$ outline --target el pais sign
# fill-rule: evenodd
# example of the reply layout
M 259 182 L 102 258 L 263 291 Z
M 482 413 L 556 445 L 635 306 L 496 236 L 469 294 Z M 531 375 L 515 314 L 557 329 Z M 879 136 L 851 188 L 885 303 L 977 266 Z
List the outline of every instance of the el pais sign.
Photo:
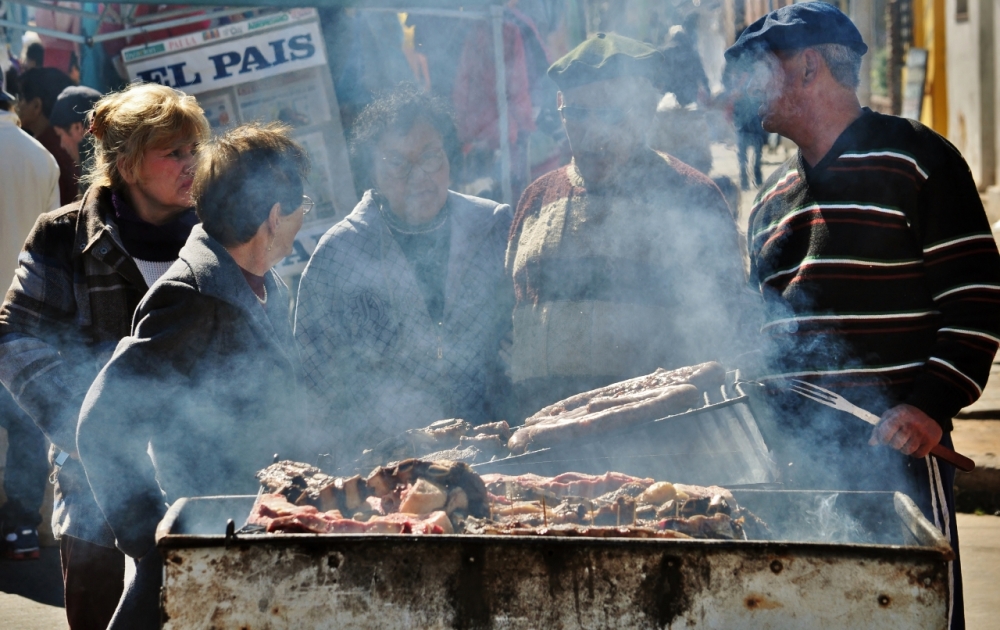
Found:
M 288 72 L 326 64 L 326 56 L 318 23 L 314 20 L 298 22 L 289 21 L 270 22 L 277 27 L 255 32 L 241 23 L 224 33 L 216 29 L 160 43 L 154 50 L 140 47 L 123 51 L 130 78 L 170 86 L 190 94 L 197 94 Z M 212 44 L 214 38 L 223 40 Z

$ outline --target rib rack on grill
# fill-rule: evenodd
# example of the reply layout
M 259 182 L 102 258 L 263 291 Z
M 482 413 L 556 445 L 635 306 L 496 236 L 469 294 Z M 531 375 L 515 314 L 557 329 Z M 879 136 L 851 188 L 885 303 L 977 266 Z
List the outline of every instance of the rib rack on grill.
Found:
M 652 373 L 572 396 L 544 408 L 525 420 L 524 426 L 517 429 L 508 441 L 507 446 L 512 453 L 521 453 L 531 447 L 542 447 L 569 440 L 622 430 L 639 424 L 683 412 L 695 406 L 701 401 L 706 390 L 722 386 L 725 381 L 725 369 L 715 361 L 671 370 L 659 369 Z
M 765 525 L 737 505 L 731 493 L 723 488 L 676 484 L 612 472 L 596 476 L 571 472 L 552 477 L 533 475 L 477 475 L 466 463 L 410 459 L 374 469 L 362 484 L 359 478 L 328 478 L 321 487 L 322 473 L 303 464 L 282 461 L 257 474 L 269 491 L 256 502 L 248 522 L 268 532 L 333 534 L 342 533 L 467 533 L 471 534 L 657 538 L 698 538 L 745 539 L 744 524 L 760 529 Z

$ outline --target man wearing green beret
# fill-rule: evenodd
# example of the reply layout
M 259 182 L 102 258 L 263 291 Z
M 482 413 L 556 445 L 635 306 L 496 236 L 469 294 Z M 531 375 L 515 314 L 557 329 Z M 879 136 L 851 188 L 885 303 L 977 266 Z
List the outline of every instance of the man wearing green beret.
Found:
M 738 302 L 744 275 L 736 225 L 721 193 L 709 179 L 669 155 L 647 148 L 646 133 L 651 127 L 666 71 L 664 56 L 652 46 L 622 36 L 600 33 L 578 46 L 550 68 L 548 74 L 559 87 L 558 106 L 573 154 L 573 163 L 540 177 L 526 189 L 517 208 L 505 261 L 516 291 L 510 366 L 516 402 L 515 417 L 522 418 L 569 395 L 642 374 L 725 357 L 736 352 Z

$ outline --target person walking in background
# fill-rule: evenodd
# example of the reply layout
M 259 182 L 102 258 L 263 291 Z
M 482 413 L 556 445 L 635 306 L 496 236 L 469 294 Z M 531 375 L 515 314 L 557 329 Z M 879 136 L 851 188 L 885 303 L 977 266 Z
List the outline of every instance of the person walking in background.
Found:
M 64 89 L 57 98 L 49 120 L 59 138 L 61 147 L 71 158 L 75 166 L 74 175 L 81 195 L 86 191 L 86 183 L 82 180 L 83 166 L 92 156 L 92 139 L 85 124 L 88 113 L 102 96 L 97 90 L 83 86 L 71 86 Z
M 761 97 L 763 128 L 790 138 L 800 150 L 766 180 L 749 218 L 750 276 L 769 306 L 762 332 L 772 356 L 760 376 L 775 385 L 773 397 L 784 440 L 775 445 L 787 486 L 843 490 L 898 491 L 909 495 L 950 541 L 956 560 L 948 564 L 950 628 L 965 627 L 953 485 L 955 468 L 927 455 L 936 444 L 951 446 L 952 417 L 982 395 L 1000 340 L 1000 258 L 977 188 L 964 158 L 947 140 L 915 121 L 879 114 L 861 106 L 856 95 L 862 56 L 869 49 L 851 20 L 831 4 L 812 2 L 783 7 L 752 24 L 725 54 L 730 61 L 756 64 L 749 90 Z M 851 402 L 882 416 L 874 430 L 853 418 L 805 400 L 781 387 L 786 379 L 803 379 L 836 391 Z
M 202 224 L 194 227 L 175 264 L 151 288 L 138 307 L 131 334 L 122 341 L 89 390 L 81 411 L 77 439 L 88 481 L 121 549 L 139 564 L 109 630 L 160 629 L 159 590 L 163 569 L 161 554 L 155 547 L 155 529 L 169 505 L 181 497 L 250 494 L 257 488 L 255 473 L 277 452 L 290 460 L 307 461 L 315 457 L 305 445 L 316 443 L 307 426 L 307 410 L 298 391 L 299 358 L 290 323 L 288 290 L 272 267 L 292 251 L 295 237 L 313 203 L 302 192 L 310 161 L 302 148 L 288 138 L 289 127 L 249 125 L 233 129 L 203 149 L 192 193 Z
M 196 221 L 191 196 L 197 146 L 209 136 L 209 124 L 194 98 L 159 84 L 142 84 L 103 97 L 90 114 L 88 126 L 95 138 L 95 161 L 86 179 L 91 185 L 80 201 L 40 216 L 25 243 L 0 313 L 0 380 L 53 445 L 49 453 L 57 467 L 52 531 L 59 538 L 67 616 L 71 630 L 107 627 L 122 592 L 125 561 L 91 491 L 76 452 L 76 425 L 86 391 L 120 339 L 130 333 L 133 313 L 149 286 L 172 264 Z
M 22 245 L 39 215 L 59 207 L 59 169 L 54 157 L 37 141 L 20 129 L 18 119 L 13 110 L 16 99 L 0 86 L 0 197 L 0 270 L 8 277 L 16 267 Z M 5 387 L 0 393 L 0 425 L 7 429 L 8 446 L 3 489 L 7 499 L 0 513 L 0 533 L 3 537 L 4 555 L 16 559 L 39 557 L 39 545 L 37 528 L 41 521 L 40 507 L 43 501 L 48 475 L 45 437 L 13 400 Z
M 655 112 L 666 67 L 662 53 L 646 44 L 611 33 L 598 33 L 558 61 L 547 71 L 560 89 L 557 103 L 573 154 L 572 164 L 542 176 L 528 187 L 518 204 L 506 258 L 506 271 L 513 279 L 516 296 L 511 367 L 518 421 L 549 404 L 575 394 L 663 368 L 673 368 L 716 359 L 736 350 L 744 275 L 736 225 L 720 190 L 704 175 L 671 156 L 648 148 L 646 135 Z
M 458 417 L 475 424 L 499 419 L 506 388 L 499 354 L 501 341 L 509 330 L 512 299 L 510 284 L 504 273 L 503 257 L 511 220 L 510 206 L 449 191 L 451 160 L 459 154 L 454 124 L 443 102 L 406 84 L 374 101 L 358 116 L 351 145 L 353 170 L 368 190 L 351 214 L 324 234 L 304 271 L 299 288 L 295 332 L 302 347 L 306 385 L 317 400 L 318 410 L 342 465 L 383 440 L 440 419 Z
M 55 158 L 59 166 L 60 174 L 59 184 L 61 205 L 65 205 L 74 201 L 78 195 L 74 164 L 69 154 L 62 148 L 60 140 L 49 120 L 59 94 L 66 88 L 73 85 L 69 77 L 59 70 L 52 68 L 33 68 L 20 75 L 18 82 L 18 100 L 16 112 L 20 119 L 22 128 L 40 142 Z
M 33 42 L 25 48 L 23 71 L 29 70 L 33 68 L 41 68 L 45 67 L 45 48 L 43 44 L 39 42 Z
M 740 177 L 740 188 L 745 191 L 750 189 L 749 175 L 752 169 L 754 187 L 759 188 L 763 182 L 762 169 L 762 160 L 763 146 L 767 143 L 768 132 L 764 130 L 759 110 L 762 103 L 757 95 L 751 95 L 745 88 L 750 76 L 745 64 L 734 62 L 727 62 L 723 74 L 723 84 L 730 101 L 732 122 L 737 135 L 737 154 Z M 748 150 L 752 152 L 752 156 L 748 162 Z

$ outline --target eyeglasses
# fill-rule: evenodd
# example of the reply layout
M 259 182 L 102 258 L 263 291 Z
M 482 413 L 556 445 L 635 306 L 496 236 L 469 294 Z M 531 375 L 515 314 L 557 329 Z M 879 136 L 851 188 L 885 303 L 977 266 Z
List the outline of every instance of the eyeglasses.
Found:
M 308 215 L 313 209 L 316 203 L 309 197 L 303 194 L 302 198 L 302 202 L 300 207 L 303 209 L 303 216 Z
M 622 123 L 632 111 L 632 108 L 627 109 L 615 108 L 588 108 L 584 107 L 563 105 L 557 109 L 566 121 L 573 122 L 581 122 L 591 119 L 610 125 L 617 125 Z
M 416 166 L 428 175 L 441 171 L 447 163 L 447 158 L 443 149 L 436 148 L 424 152 L 415 162 L 401 156 L 382 157 L 381 162 L 387 174 L 394 179 L 407 180 Z

